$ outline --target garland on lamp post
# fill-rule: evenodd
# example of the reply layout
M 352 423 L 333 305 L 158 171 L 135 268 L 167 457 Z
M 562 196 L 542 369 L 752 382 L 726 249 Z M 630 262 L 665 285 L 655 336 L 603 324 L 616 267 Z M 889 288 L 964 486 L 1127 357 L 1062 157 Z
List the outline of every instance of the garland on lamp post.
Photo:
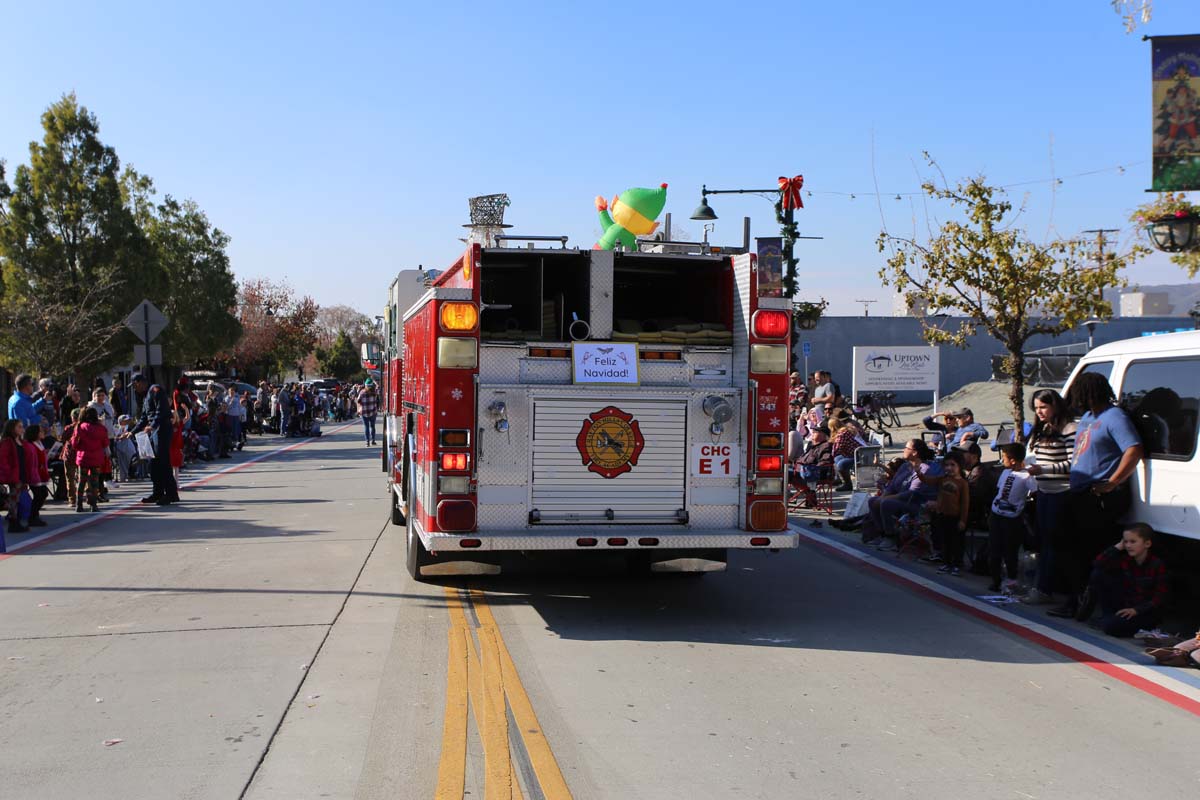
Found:
M 782 249 L 786 263 L 783 283 L 785 296 L 793 296 L 797 288 L 797 260 L 794 254 L 794 245 L 799 236 L 799 229 L 794 217 L 795 209 L 804 207 L 801 192 L 804 181 L 802 174 L 789 179 L 784 176 L 778 177 L 779 197 L 775 204 L 776 220 L 781 227 Z

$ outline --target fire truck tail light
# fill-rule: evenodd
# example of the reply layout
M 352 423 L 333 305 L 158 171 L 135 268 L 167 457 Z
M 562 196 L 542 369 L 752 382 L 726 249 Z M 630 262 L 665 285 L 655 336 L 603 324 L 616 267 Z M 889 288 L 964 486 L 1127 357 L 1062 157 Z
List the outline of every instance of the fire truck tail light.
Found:
M 787 517 L 786 505 L 781 501 L 762 501 L 751 504 L 749 514 L 749 526 L 752 530 L 765 531 L 777 531 L 786 529 Z M 751 540 L 751 544 L 757 546 L 764 546 L 769 544 L 769 539 L 755 541 L 763 537 L 757 537 Z
M 473 303 L 447 302 L 441 306 L 440 317 L 442 329 L 448 331 L 473 331 L 477 325 L 479 318 L 479 311 Z
M 444 471 L 464 471 L 468 469 L 469 458 L 468 453 L 443 453 L 441 457 L 441 469 Z
M 658 546 L 659 542 L 659 539 L 655 537 L 644 537 L 638 539 L 638 544 L 641 546 Z
M 778 433 L 766 433 L 758 435 L 757 444 L 759 449 L 766 449 L 770 450 L 777 449 L 782 449 L 783 445 L 783 435 Z
M 469 432 L 466 430 L 453 430 L 441 429 L 439 432 L 439 443 L 441 446 L 460 447 L 466 447 L 469 443 Z
M 753 318 L 753 327 L 755 335 L 763 338 L 778 339 L 785 338 L 791 326 L 788 315 L 785 311 L 764 309 L 756 312 Z
M 757 495 L 775 495 L 782 494 L 783 490 L 783 478 L 756 478 L 753 493 Z
M 449 532 L 469 531 L 474 529 L 476 525 L 476 513 L 474 504 L 467 500 L 444 500 L 437 503 L 436 516 L 437 524 L 442 531 Z M 464 541 L 463 546 L 467 546 Z
M 628 540 L 623 537 L 613 537 L 607 539 L 607 544 L 610 546 L 624 546 L 628 544 Z
M 447 337 L 439 337 L 437 341 L 437 367 L 442 368 L 471 369 L 476 368 L 478 363 L 478 353 L 476 340 L 472 339 Z
M 753 546 L 765 546 L 769 545 L 770 541 L 769 537 L 752 537 L 750 540 L 750 544 Z
M 586 547 L 592 547 L 597 545 L 597 539 L 590 537 L 581 537 L 583 538 L 578 538 L 576 542 L 577 546 Z
M 445 495 L 464 495 L 469 493 L 470 489 L 470 476 L 439 476 L 438 481 L 438 493 Z
M 783 462 L 782 456 L 778 455 L 770 455 L 764 456 L 760 455 L 757 459 L 757 471 L 767 473 L 778 472 L 782 470 Z
M 768 345 L 756 344 L 751 346 L 750 371 L 756 373 L 783 374 L 788 372 L 789 364 L 789 348 L 785 345 Z
M 477 539 L 463 539 L 459 541 L 460 547 L 465 548 L 479 548 L 481 545 L 481 540 Z

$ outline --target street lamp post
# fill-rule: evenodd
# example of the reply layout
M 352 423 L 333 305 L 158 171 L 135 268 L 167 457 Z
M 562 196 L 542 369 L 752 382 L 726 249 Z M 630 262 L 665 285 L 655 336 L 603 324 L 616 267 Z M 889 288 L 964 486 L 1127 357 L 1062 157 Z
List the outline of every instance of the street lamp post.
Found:
M 820 239 L 824 237 L 800 236 L 795 221 L 795 210 L 803 207 L 801 192 L 803 185 L 803 175 L 798 175 L 792 178 L 779 177 L 777 187 L 769 189 L 718 189 L 710 190 L 703 184 L 700 204 L 689 218 L 695 220 L 709 222 L 719 218 L 707 202 L 708 195 L 730 194 L 776 195 L 777 199 L 775 203 L 777 218 L 781 225 L 781 229 L 786 267 L 784 278 L 784 290 L 787 296 L 793 296 L 796 290 L 796 259 L 794 253 L 794 244 L 797 239 Z

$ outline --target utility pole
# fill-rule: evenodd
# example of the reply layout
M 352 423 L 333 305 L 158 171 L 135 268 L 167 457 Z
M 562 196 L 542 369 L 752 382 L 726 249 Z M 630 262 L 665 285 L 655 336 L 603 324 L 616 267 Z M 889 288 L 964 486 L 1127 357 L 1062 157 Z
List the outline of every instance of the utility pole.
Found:
M 1097 268 L 1102 268 L 1105 264 L 1105 248 L 1107 243 L 1106 234 L 1111 233 L 1119 233 L 1119 229 L 1090 229 L 1082 232 L 1088 234 L 1095 234 L 1097 250 L 1096 252 Z M 1099 291 L 1103 300 L 1103 289 Z
M 872 299 L 858 299 L 854 302 L 862 303 L 864 307 L 864 318 L 869 317 L 869 305 L 879 301 Z

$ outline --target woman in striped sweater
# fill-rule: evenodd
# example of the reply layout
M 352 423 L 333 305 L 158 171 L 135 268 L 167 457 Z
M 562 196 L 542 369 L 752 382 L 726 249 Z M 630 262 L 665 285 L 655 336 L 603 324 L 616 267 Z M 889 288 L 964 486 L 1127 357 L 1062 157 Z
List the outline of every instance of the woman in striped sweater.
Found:
M 1064 522 L 1068 501 L 1069 479 L 1076 427 L 1063 397 L 1055 390 L 1043 389 L 1032 394 L 1031 407 L 1036 417 L 1029 443 L 1032 464 L 1028 468 L 1028 473 L 1037 477 L 1038 489 L 1036 504 L 1036 517 L 1039 551 L 1037 584 L 1034 602 L 1049 602 L 1054 587 L 1056 550 L 1061 550 L 1061 537 L 1066 535 Z

